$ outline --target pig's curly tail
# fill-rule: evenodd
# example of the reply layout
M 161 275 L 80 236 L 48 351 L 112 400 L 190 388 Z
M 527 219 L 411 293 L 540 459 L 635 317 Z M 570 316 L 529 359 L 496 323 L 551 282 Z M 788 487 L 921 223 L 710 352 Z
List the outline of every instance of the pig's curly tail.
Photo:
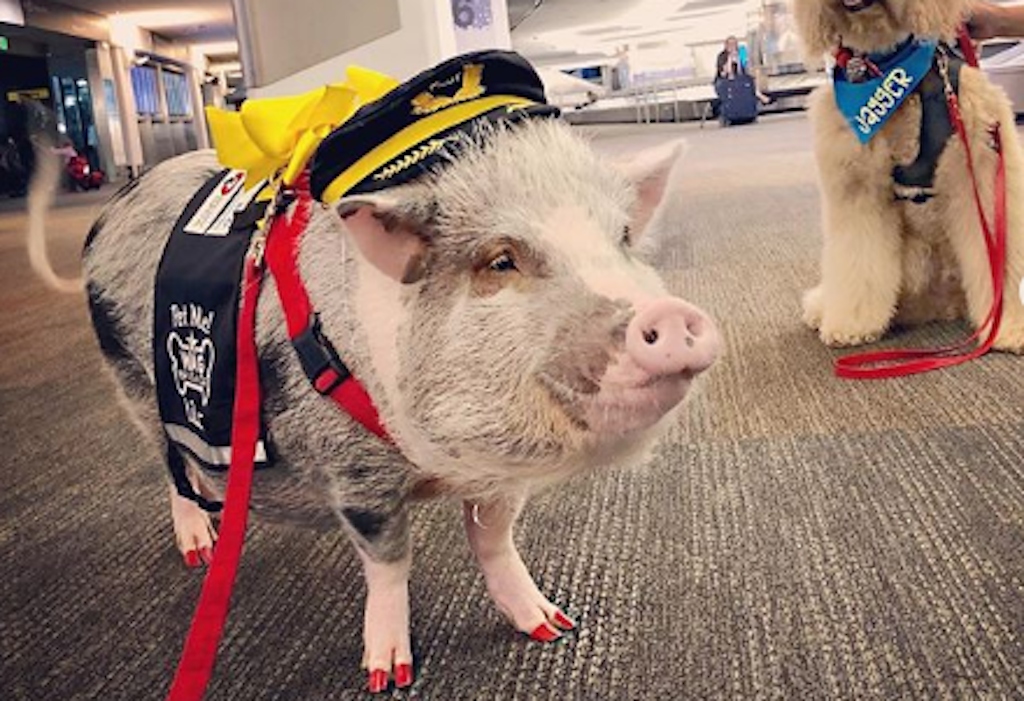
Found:
M 26 242 L 31 267 L 45 284 L 55 290 L 62 292 L 77 292 L 82 290 L 84 286 L 81 278 L 72 279 L 60 277 L 54 269 L 48 255 L 46 240 L 46 219 L 53 202 L 56 191 L 60 183 L 61 173 L 59 158 L 50 147 L 49 139 L 39 135 L 34 135 L 33 140 L 36 158 L 36 166 L 30 185 L 28 195 L 28 222 Z

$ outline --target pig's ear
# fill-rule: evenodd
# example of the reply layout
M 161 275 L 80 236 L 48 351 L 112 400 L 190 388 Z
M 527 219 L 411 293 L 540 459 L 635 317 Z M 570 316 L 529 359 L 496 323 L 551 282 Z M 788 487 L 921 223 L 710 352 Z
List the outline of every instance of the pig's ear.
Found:
M 428 238 L 428 217 L 413 203 L 391 195 L 358 195 L 340 200 L 336 206 L 336 211 L 362 255 L 368 262 L 388 277 L 403 283 L 411 283 L 420 279 L 424 273 Z
M 689 148 L 685 141 L 675 141 L 641 152 L 630 161 L 620 165 L 620 168 L 636 188 L 637 198 L 632 215 L 630 241 L 634 244 L 647 237 L 648 231 L 655 222 L 665 203 L 676 189 L 682 169 L 680 164 Z

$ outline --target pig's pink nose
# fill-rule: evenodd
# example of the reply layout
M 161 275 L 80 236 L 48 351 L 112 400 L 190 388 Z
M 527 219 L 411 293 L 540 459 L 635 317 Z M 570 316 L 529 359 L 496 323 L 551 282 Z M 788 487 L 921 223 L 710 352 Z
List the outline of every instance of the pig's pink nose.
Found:
M 661 298 L 642 306 L 627 328 L 626 337 L 626 352 L 644 371 L 657 376 L 690 372 L 696 374 L 708 369 L 719 356 L 721 342 L 718 332 L 710 318 L 699 309 L 676 298 Z

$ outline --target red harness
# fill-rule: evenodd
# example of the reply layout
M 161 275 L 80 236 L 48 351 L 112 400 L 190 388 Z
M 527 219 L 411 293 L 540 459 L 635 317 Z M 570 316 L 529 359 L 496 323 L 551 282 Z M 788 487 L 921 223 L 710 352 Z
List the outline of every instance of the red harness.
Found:
M 835 375 L 845 379 L 882 379 L 907 376 L 959 365 L 987 354 L 992 348 L 999 332 L 1003 313 L 1006 251 L 1008 227 L 1006 169 L 1000 123 L 990 129 L 993 147 L 999 155 L 995 187 L 995 221 L 990 223 L 982 200 L 970 142 L 955 91 L 947 90 L 947 99 L 950 118 L 964 148 L 975 201 L 983 232 L 988 255 L 993 291 L 993 301 L 986 319 L 970 337 L 955 345 L 934 349 L 906 349 L 874 352 L 852 355 L 838 359 L 835 364 Z M 979 65 L 977 55 L 967 30 L 962 27 L 959 37 L 959 45 L 967 63 L 976 69 Z
M 199 601 L 174 679 L 167 697 L 168 701 L 197 701 L 203 697 L 210 678 L 230 605 L 230 599 L 244 543 L 253 473 L 255 449 L 259 437 L 261 400 L 255 332 L 257 309 L 265 263 L 276 282 L 290 337 L 304 369 L 317 391 L 328 397 L 372 433 L 384 440 L 390 440 L 368 393 L 348 371 L 320 331 L 319 323 L 299 274 L 297 258 L 301 238 L 309 223 L 312 204 L 307 175 L 303 175 L 286 197 L 278 197 L 266 237 L 257 232 L 245 263 L 241 307 L 238 324 L 236 386 L 231 461 L 215 556 L 204 581 Z M 288 216 L 288 203 L 294 197 L 294 207 Z
M 321 394 L 330 398 L 342 409 L 380 439 L 389 440 L 388 435 L 380 421 L 377 411 L 364 387 L 351 375 L 321 332 L 319 323 L 299 274 L 298 267 L 299 244 L 309 221 L 312 201 L 308 185 L 308 175 L 303 174 L 293 190 L 297 205 L 289 223 L 277 230 L 276 225 L 283 216 L 275 216 L 271 231 L 266 240 L 266 263 L 277 284 L 278 295 L 285 315 L 289 336 L 298 353 L 304 369 L 315 389 Z

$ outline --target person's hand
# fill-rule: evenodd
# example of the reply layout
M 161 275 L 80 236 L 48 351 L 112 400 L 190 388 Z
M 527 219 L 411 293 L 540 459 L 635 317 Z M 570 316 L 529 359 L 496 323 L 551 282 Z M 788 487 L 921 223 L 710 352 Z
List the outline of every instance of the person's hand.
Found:
M 988 2 L 980 2 L 975 5 L 975 10 L 968 25 L 972 38 L 979 40 L 992 39 L 1002 33 L 1004 9 Z

